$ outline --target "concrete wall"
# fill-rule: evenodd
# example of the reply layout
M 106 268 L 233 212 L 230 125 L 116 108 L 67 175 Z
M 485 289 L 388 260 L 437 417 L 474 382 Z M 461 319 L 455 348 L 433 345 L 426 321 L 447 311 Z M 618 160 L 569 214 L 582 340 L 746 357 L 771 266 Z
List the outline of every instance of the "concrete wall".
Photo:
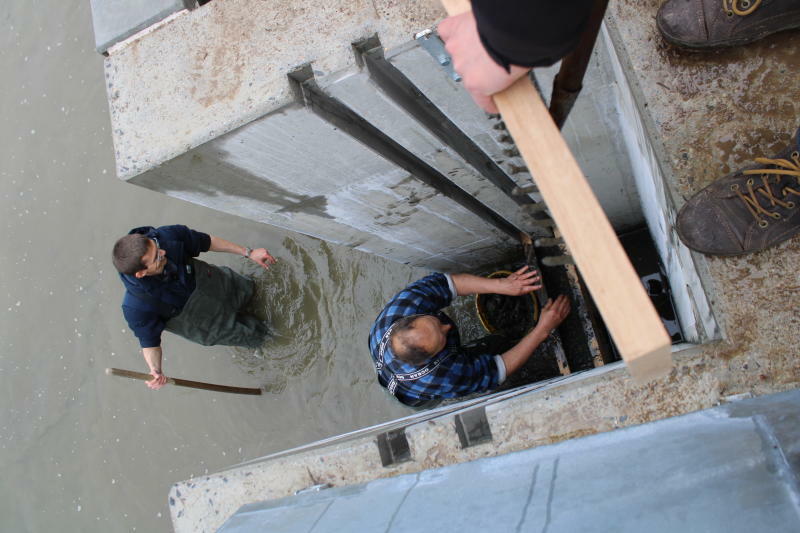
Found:
M 548 236 L 549 230 L 531 225 L 514 200 L 495 186 L 381 90 L 354 52 L 350 44 L 376 34 L 390 63 L 419 89 L 489 157 L 508 173 L 505 179 L 529 183 L 523 160 L 507 153 L 513 145 L 438 63 L 412 39 L 415 32 L 435 24 L 443 15 L 433 2 L 398 6 L 392 3 L 281 4 L 266 9 L 260 1 L 230 0 L 180 14 L 157 30 L 116 48 L 106 62 L 118 175 L 129 182 L 212 208 L 293 230 L 415 266 L 455 270 L 501 261 L 513 247 L 517 229 Z M 612 103 L 598 87 L 608 85 L 608 68 L 595 61 L 587 79 L 586 101 L 578 106 L 567 127 L 568 138 L 615 226 L 622 230 L 641 221 L 629 166 L 619 146 L 613 120 L 608 120 Z M 464 203 L 425 184 L 415 175 L 313 113 L 286 76 L 304 62 L 310 64 L 319 90 L 339 101 L 441 175 L 463 189 L 511 227 L 504 230 L 464 207 Z
M 511 239 L 476 216 L 412 177 L 409 173 L 376 154 L 300 105 L 291 105 L 198 147 L 149 172 L 132 178 L 131 182 L 186 200 L 257 221 L 275 225 L 407 263 L 442 269 L 456 269 L 497 260 L 511 244 Z
M 444 531 L 477 532 L 495 531 L 602 532 L 654 532 L 697 531 L 726 533 L 759 531 L 788 532 L 800 529 L 798 470 L 800 454 L 800 391 L 795 391 L 738 402 L 696 413 L 590 437 L 426 471 L 242 506 L 219 530 L 224 533 L 265 531 L 299 532 L 389 532 Z
M 635 169 L 633 173 L 636 189 L 640 194 L 644 217 L 670 283 L 673 301 L 684 338 L 692 343 L 707 342 L 721 337 L 721 333 L 690 250 L 681 242 L 674 227 L 677 209 L 662 168 L 665 157 L 657 152 L 657 144 L 651 140 L 652 120 L 642 108 L 643 99 L 635 84 L 629 82 L 626 72 L 629 66 L 623 67 L 622 59 L 616 52 L 613 41 L 621 42 L 616 26 L 611 26 L 611 33 L 605 25 L 602 30 L 603 42 L 609 66 L 613 71 L 615 80 L 611 100 L 621 116 L 618 140 L 624 143 L 630 165 Z

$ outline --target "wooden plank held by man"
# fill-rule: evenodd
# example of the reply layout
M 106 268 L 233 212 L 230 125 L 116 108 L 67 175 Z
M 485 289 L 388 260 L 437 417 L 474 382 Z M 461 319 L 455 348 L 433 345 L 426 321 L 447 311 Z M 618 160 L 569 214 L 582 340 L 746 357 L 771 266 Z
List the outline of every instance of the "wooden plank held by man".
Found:
M 530 171 L 596 304 L 615 343 L 632 376 L 642 382 L 668 374 L 672 366 L 670 338 L 593 192 L 528 76 L 523 76 L 507 89 L 494 95 L 494 102 Z M 468 0 L 441 0 L 449 15 L 454 16 L 471 10 Z
M 261 395 L 263 391 L 259 388 L 250 388 L 222 385 L 188 380 L 177 378 L 167 377 L 166 382 L 175 386 L 228 393 L 250 395 Z M 111 368 L 106 368 L 106 375 L 111 375 L 144 381 L 149 381 L 153 379 L 152 375 L 150 374 L 123 369 Z

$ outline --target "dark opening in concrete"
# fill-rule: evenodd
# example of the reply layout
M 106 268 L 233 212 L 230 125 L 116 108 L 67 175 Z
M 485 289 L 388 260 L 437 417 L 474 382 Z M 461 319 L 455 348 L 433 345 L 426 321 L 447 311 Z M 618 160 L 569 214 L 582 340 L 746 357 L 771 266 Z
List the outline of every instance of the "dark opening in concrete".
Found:
M 405 428 L 393 430 L 378 435 L 377 440 L 377 444 L 383 467 L 387 467 L 411 460 L 411 456 L 409 444 L 405 432 Z
M 455 415 L 455 426 L 462 448 L 465 448 L 492 441 L 492 436 L 484 406 Z

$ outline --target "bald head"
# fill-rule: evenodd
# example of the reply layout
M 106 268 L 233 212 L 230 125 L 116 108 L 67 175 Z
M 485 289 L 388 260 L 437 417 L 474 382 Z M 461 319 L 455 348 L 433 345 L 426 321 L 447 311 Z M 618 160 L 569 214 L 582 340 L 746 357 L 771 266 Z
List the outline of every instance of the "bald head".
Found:
M 425 315 L 419 316 L 404 317 L 395 323 L 390 340 L 392 350 L 396 357 L 402 361 L 414 365 L 421 365 L 425 363 L 432 357 L 444 349 L 447 342 L 447 333 L 452 326 L 441 322 L 434 316 Z

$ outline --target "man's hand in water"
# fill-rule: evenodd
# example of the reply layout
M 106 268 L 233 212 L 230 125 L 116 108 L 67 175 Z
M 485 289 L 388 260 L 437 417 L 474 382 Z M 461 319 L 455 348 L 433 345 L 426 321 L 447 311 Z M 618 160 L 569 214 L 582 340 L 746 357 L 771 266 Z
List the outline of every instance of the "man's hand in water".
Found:
M 265 269 L 267 269 L 278 261 L 264 248 L 258 248 L 252 250 L 249 256 L 250 259 L 261 266 Z

